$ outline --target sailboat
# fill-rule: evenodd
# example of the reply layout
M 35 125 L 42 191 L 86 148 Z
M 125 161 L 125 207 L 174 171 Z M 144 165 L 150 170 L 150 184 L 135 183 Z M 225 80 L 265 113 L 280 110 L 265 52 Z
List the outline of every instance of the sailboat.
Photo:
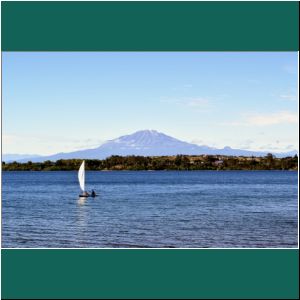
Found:
M 86 191 L 85 190 L 85 162 L 84 159 L 79 169 L 78 174 L 78 178 L 80 187 L 82 191 L 82 194 L 79 195 L 79 197 L 87 197 L 92 196 L 90 197 L 95 197 L 97 196 L 94 190 L 93 189 L 91 194 L 90 194 Z
M 85 190 L 85 162 L 84 159 L 79 169 L 78 174 L 78 178 L 80 187 L 82 191 L 82 194 L 78 195 L 81 197 L 88 197 L 89 195 Z

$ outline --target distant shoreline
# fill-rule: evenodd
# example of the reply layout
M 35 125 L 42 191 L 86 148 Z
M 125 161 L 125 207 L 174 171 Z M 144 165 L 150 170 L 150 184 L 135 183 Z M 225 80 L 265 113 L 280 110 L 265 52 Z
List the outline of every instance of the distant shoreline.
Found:
M 272 170 L 298 171 L 298 156 L 281 158 L 277 158 L 270 153 L 264 157 L 225 156 L 217 155 L 187 155 L 165 156 L 112 156 L 103 160 L 93 159 L 86 159 L 86 171 L 147 171 L 151 172 L 156 171 L 197 171 L 201 170 L 220 171 L 235 171 L 242 170 L 247 171 L 259 170 L 263 171 Z M 35 162 L 17 163 L 19 162 L 2 163 L 2 171 L 77 171 L 83 159 L 69 159 L 65 160 Z

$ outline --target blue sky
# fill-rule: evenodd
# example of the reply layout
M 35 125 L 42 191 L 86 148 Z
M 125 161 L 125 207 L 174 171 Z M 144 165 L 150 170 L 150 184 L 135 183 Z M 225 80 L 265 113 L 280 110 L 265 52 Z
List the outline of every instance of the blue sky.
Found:
M 106 140 L 144 129 L 154 129 L 185 141 L 217 147 L 230 146 L 236 148 L 256 150 L 283 151 L 298 149 L 298 88 L 297 84 L 298 56 L 296 52 L 74 52 L 28 52 L 4 52 L 2 57 L 3 93 L 2 120 L 3 132 L 3 153 L 49 154 L 95 147 Z

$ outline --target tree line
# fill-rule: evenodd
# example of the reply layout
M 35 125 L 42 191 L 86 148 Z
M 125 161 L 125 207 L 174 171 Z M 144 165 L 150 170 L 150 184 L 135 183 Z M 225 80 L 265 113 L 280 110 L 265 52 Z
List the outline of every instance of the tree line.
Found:
M 94 159 L 86 159 L 86 170 L 173 170 L 298 170 L 298 156 L 281 158 L 276 158 L 273 154 L 269 154 L 264 157 L 223 156 L 217 155 L 199 155 L 155 156 L 143 157 L 145 156 L 122 156 L 114 155 L 102 160 Z M 25 163 L 13 162 L 8 163 L 2 162 L 2 171 L 65 171 L 78 170 L 82 160 L 80 159 L 62 159 L 55 161 L 33 162 L 29 161 Z

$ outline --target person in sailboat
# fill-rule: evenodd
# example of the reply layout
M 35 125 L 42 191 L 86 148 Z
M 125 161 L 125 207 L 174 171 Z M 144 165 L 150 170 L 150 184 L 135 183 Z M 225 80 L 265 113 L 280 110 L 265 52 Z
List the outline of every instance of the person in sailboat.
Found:
M 92 189 L 91 196 L 91 197 L 95 197 L 96 195 L 95 191 L 93 190 Z

